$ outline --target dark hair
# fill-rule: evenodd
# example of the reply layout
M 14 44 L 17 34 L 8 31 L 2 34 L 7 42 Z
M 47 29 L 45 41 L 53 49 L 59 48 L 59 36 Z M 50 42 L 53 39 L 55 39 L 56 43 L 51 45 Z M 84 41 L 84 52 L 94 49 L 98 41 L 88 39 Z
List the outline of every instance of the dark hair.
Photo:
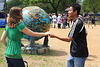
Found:
M 69 6 L 73 7 L 73 11 L 77 11 L 77 15 L 79 15 L 81 8 L 81 7 L 78 3 L 74 3 Z
M 91 14 L 87 14 L 90 16 L 91 16 Z
M 23 18 L 21 14 L 20 15 L 20 11 L 22 11 L 22 9 L 18 7 L 12 7 L 9 12 L 8 20 L 7 24 L 8 23 L 9 28 L 15 28 L 16 26 L 16 24 L 17 26 L 19 22 L 22 18 L 23 21 Z

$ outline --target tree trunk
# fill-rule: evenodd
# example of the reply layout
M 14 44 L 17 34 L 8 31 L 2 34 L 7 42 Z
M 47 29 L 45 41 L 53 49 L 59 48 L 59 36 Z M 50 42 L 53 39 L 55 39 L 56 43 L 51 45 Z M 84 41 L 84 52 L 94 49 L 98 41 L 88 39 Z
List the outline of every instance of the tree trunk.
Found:
M 58 16 L 57 11 L 57 9 L 55 9 L 55 13 L 57 17 Z
M 94 9 L 94 21 L 95 19 L 95 14 L 96 16 L 95 7 Z
M 57 17 L 57 7 L 56 7 L 51 3 L 50 3 L 52 6 Z
M 49 1 L 49 2 L 53 8 L 56 15 L 57 17 L 57 9 L 61 1 L 62 0 L 59 0 L 56 7 L 54 4 L 54 2 L 53 3 Z M 53 1 L 54 1 L 54 0 L 53 0 Z
M 63 11 L 62 9 L 63 12 L 63 14 L 66 8 L 66 4 L 67 0 L 62 0 L 61 3 L 62 7 Z
M 95 7 L 94 10 L 94 25 L 96 26 L 95 22 L 95 18 L 96 14 Z

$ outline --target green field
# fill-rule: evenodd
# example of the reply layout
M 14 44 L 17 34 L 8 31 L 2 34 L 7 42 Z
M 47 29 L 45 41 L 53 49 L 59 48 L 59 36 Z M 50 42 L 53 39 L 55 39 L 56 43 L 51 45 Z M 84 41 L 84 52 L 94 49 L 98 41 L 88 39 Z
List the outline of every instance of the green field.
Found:
M 96 23 L 95 21 L 96 25 L 100 25 L 100 21 L 96 21 Z
M 0 66 L 1 67 L 2 67 L 7 64 L 5 64 L 6 61 L 4 55 L 5 47 L 1 42 L 0 40 Z M 1 40 L 2 31 L 3 33 L 4 28 L 0 28 L 0 38 Z

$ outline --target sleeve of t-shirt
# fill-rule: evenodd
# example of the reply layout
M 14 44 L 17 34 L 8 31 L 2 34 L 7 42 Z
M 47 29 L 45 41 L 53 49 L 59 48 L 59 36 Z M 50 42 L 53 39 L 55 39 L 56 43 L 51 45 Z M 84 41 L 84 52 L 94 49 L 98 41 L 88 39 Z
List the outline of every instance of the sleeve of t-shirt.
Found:
M 78 24 L 74 24 L 68 36 L 69 37 L 73 38 L 77 38 L 77 37 L 79 34 L 83 26 L 83 23 L 76 23 Z
M 20 31 L 24 29 L 26 27 L 24 23 L 19 23 L 19 25 L 17 25 L 18 30 Z
M 4 30 L 7 31 L 7 25 L 6 25 Z

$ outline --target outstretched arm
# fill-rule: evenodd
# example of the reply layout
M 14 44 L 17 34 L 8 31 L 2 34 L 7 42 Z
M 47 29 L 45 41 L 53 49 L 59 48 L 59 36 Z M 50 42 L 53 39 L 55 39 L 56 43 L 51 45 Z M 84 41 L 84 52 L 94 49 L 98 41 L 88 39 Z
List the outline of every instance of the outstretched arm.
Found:
M 50 35 L 48 35 L 52 38 L 56 38 L 59 39 L 63 41 L 69 42 L 72 41 L 72 38 L 68 37 L 61 37 L 50 33 Z
M 39 37 L 49 35 L 49 32 L 43 33 L 34 32 L 29 29 L 26 27 L 20 32 L 22 32 L 28 35 L 35 37 Z
M 1 41 L 6 47 L 7 45 L 6 39 L 7 35 L 7 34 L 5 30 L 4 31 L 1 37 Z

